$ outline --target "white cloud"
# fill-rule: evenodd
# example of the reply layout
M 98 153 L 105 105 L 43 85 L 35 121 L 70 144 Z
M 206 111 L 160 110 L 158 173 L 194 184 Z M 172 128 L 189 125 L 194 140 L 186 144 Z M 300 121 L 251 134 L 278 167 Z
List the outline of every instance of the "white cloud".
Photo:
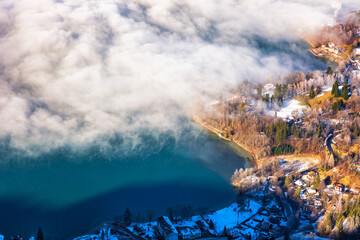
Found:
M 11 146 L 22 149 L 37 149 L 45 151 L 64 145 L 81 146 L 97 141 L 107 135 L 111 136 L 116 132 L 129 139 L 132 146 L 139 141 L 136 133 L 143 129 L 177 132 L 181 127 L 178 122 L 179 116 L 188 116 L 190 106 L 199 98 L 206 97 L 201 93 L 214 94 L 245 79 L 264 79 L 271 74 L 285 74 L 293 69 L 297 63 L 276 54 L 265 54 L 252 46 L 252 36 L 258 36 L 273 41 L 298 39 L 297 33 L 299 29 L 311 29 L 333 22 L 333 14 L 339 5 L 337 1 L 315 1 L 225 0 L 202 0 L 190 1 L 170 0 L 158 1 L 136 0 L 132 1 L 118 0 L 91 1 L 79 0 L 65 0 L 61 1 L 39 0 L 29 1 L 25 0 L 9 1 L 0 2 L 0 26 L 0 137 L 11 137 Z

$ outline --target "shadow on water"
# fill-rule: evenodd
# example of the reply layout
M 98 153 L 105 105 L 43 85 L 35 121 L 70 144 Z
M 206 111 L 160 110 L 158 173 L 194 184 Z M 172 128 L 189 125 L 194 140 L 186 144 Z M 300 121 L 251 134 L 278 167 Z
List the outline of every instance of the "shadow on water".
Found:
M 25 238 L 29 237 L 32 233 L 34 236 L 39 225 L 43 228 L 45 235 L 50 236 L 54 239 L 68 239 L 86 233 L 91 229 L 106 221 L 112 221 L 115 215 L 123 213 L 126 207 L 137 210 L 134 212 L 146 212 L 147 209 L 154 209 L 157 215 L 163 215 L 167 207 L 176 204 L 189 203 L 194 207 L 211 206 L 215 209 L 228 203 L 234 198 L 234 194 L 229 190 L 230 187 L 222 189 L 216 189 L 205 186 L 199 186 L 175 182 L 144 186 L 134 186 L 115 190 L 62 209 L 52 210 L 45 208 L 40 204 L 29 205 L 24 198 L 13 198 L 0 200 L 1 209 L 1 220 L 0 231 L 7 236 L 14 235 L 18 233 L 26 233 Z M 228 199 L 230 201 L 224 204 L 224 199 Z
M 216 210 L 225 206 L 234 200 L 235 196 L 229 183 L 229 179 L 236 168 L 247 166 L 246 160 L 227 144 L 200 131 L 195 137 L 191 134 L 184 135 L 177 139 L 171 138 L 165 139 L 160 150 L 149 154 L 121 157 L 121 152 L 114 150 L 103 153 L 95 149 L 80 153 L 74 152 L 70 149 L 61 149 L 35 159 L 27 159 L 18 154 L 16 160 L 9 158 L 0 164 L 0 227 L 0 233 L 8 237 L 20 233 L 26 238 L 35 234 L 40 225 L 46 236 L 51 236 L 55 239 L 66 239 L 86 233 L 103 222 L 113 220 L 115 216 L 123 213 L 127 206 L 135 213 L 145 215 L 148 209 L 154 209 L 157 216 L 165 214 L 166 207 L 190 203 L 194 208 L 203 207 Z M 154 144 L 151 137 L 148 144 Z

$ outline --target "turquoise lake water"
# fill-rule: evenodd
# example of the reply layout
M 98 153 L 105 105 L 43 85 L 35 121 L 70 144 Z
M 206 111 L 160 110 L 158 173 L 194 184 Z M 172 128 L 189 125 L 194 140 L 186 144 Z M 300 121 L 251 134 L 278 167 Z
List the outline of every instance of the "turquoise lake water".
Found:
M 168 138 L 161 151 L 145 156 L 133 156 L 123 157 L 118 153 L 108 153 L 104 154 L 94 151 L 79 155 L 65 150 L 32 159 L 13 159 L 0 164 L 0 208 L 1 212 L 0 233 L 9 236 L 19 233 L 26 237 L 36 234 L 37 228 L 41 226 L 45 234 L 55 239 L 65 239 L 86 233 L 103 222 L 113 220 L 115 216 L 124 212 L 125 208 L 129 207 L 134 214 L 146 214 L 147 209 L 154 209 L 157 215 L 163 215 L 167 207 L 179 204 L 190 204 L 194 207 L 206 207 L 210 209 L 216 209 L 225 206 L 234 200 L 235 195 L 229 183 L 232 174 L 236 168 L 250 166 L 245 158 L 250 157 L 245 151 L 234 150 L 234 146 L 196 128 L 190 130 L 198 132 L 196 137 L 182 137 L 178 139 Z

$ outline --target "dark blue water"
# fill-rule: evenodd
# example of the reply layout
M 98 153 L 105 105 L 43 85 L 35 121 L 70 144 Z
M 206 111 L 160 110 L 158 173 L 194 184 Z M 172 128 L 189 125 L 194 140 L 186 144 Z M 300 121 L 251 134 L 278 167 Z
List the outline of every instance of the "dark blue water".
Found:
M 177 204 L 190 204 L 194 207 L 204 207 L 215 209 L 225 206 L 234 199 L 234 194 L 229 183 L 230 178 L 235 168 L 250 166 L 246 159 L 250 157 L 247 152 L 232 148 L 235 147 L 195 128 L 185 130 L 191 132 L 176 139 L 172 137 L 165 138 L 162 148 L 158 151 L 144 155 L 140 153 L 125 157 L 117 151 L 108 150 L 104 152 L 94 149 L 89 149 L 80 153 L 68 148 L 34 158 L 17 156 L 8 156 L 3 152 L 0 167 L 0 233 L 9 236 L 19 233 L 27 237 L 35 234 L 40 225 L 46 235 L 58 239 L 65 239 L 86 233 L 103 222 L 113 220 L 116 215 L 123 213 L 126 207 L 130 208 L 134 215 L 139 214 L 145 215 L 148 209 L 154 209 L 157 215 L 163 214 L 168 206 L 173 206 Z

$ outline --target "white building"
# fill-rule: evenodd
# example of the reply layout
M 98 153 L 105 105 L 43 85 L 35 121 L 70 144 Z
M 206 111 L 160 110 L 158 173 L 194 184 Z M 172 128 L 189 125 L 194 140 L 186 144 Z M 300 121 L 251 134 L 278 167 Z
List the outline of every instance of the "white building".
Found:
M 300 186 L 306 186 L 306 182 L 304 180 L 300 179 L 298 181 L 297 179 L 294 183 L 295 185 Z
M 314 205 L 317 206 L 322 206 L 322 202 L 318 199 L 314 199 Z
M 307 191 L 309 194 L 315 194 L 317 192 L 316 189 L 310 188 L 308 188 Z
M 360 48 L 355 48 L 354 51 L 355 56 L 360 56 Z

